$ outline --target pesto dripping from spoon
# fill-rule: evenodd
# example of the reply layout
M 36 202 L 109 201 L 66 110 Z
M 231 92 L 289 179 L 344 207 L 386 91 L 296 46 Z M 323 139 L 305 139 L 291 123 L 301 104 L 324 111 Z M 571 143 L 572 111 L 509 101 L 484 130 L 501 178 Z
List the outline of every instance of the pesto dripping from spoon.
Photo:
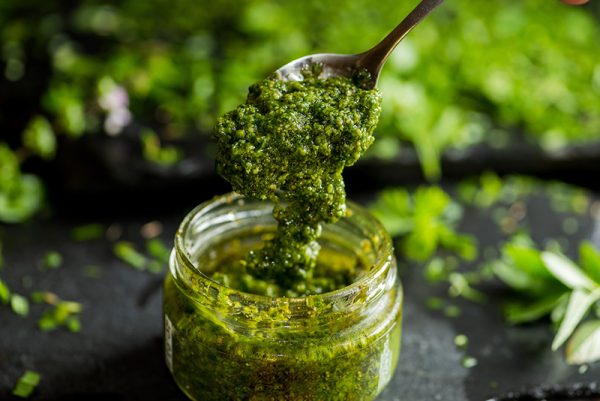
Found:
M 365 52 L 351 55 L 329 53 L 313 54 L 294 60 L 278 69 L 274 75 L 279 79 L 288 81 L 293 80 L 299 81 L 303 79 L 303 72 L 309 67 L 316 64 L 321 66 L 320 78 L 329 78 L 337 76 L 352 77 L 358 70 L 365 70 L 370 74 L 370 78 L 365 85 L 367 90 L 375 87 L 382 68 L 388 57 L 402 39 L 422 20 L 439 5 L 444 1 L 442 0 L 422 0 L 402 21 L 402 22 L 379 43 Z

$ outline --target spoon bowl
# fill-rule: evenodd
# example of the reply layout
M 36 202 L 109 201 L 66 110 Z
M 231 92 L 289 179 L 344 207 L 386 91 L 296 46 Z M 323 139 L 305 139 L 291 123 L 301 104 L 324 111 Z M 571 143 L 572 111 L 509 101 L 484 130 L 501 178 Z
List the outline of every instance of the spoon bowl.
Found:
M 357 70 L 365 69 L 370 75 L 370 79 L 366 85 L 370 89 L 376 86 L 382 67 L 391 53 L 402 39 L 423 19 L 444 0 L 422 0 L 404 19 L 401 23 L 380 42 L 368 51 L 362 53 L 350 55 L 330 53 L 313 54 L 294 60 L 278 69 L 275 74 L 278 79 L 299 81 L 303 79 L 303 70 L 314 64 L 318 64 L 322 66 L 320 78 L 330 78 L 338 76 L 347 77 L 352 77 Z

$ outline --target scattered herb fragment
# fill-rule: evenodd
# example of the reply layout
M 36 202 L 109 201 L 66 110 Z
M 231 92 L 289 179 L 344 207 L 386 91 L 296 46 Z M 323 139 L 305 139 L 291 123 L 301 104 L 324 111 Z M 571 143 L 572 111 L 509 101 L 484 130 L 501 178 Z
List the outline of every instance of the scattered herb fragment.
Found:
M 468 345 L 468 338 L 467 336 L 463 334 L 458 334 L 460 335 L 455 336 L 454 342 L 456 347 L 463 349 Z
M 144 255 L 137 251 L 132 243 L 127 242 L 123 241 L 120 241 L 114 244 L 113 250 L 114 254 L 120 259 L 128 264 L 134 268 L 138 270 L 144 270 L 147 264 L 147 259 Z
M 92 223 L 76 227 L 71 230 L 71 238 L 76 241 L 79 242 L 94 240 L 102 237 L 105 231 L 103 224 Z
M 20 378 L 12 392 L 13 395 L 22 398 L 29 398 L 33 392 L 34 392 L 40 381 L 40 374 L 33 371 L 27 370 Z
M 32 301 L 38 303 L 44 302 L 52 307 L 45 311 L 38 321 L 38 328 L 42 331 L 50 331 L 58 328 L 62 326 L 73 332 L 78 332 L 82 329 L 79 319 L 79 315 L 83 308 L 81 304 L 77 302 L 63 300 L 57 295 L 51 292 L 36 292 L 31 295 Z
M 166 264 L 169 260 L 170 254 L 170 250 L 164 243 L 161 239 L 157 238 L 153 238 L 146 241 L 146 249 L 149 255 L 156 259 L 159 263 Z
M 473 368 L 473 367 L 477 366 L 478 362 L 476 358 L 467 356 L 465 356 L 462 361 L 462 365 L 467 369 Z
M 13 293 L 10 297 L 10 306 L 14 313 L 20 316 L 27 316 L 29 312 L 29 303 L 27 299 L 21 295 Z
M 10 301 L 10 291 L 6 283 L 0 279 L 0 302 L 4 304 L 8 304 Z
M 444 308 L 444 312 L 445 316 L 452 318 L 458 317 L 462 313 L 461 308 L 455 305 L 449 305 Z
M 44 255 L 44 256 L 42 260 L 42 266 L 46 268 L 53 269 L 55 269 L 61 266 L 63 262 L 63 258 L 61 254 L 55 251 L 51 251 Z

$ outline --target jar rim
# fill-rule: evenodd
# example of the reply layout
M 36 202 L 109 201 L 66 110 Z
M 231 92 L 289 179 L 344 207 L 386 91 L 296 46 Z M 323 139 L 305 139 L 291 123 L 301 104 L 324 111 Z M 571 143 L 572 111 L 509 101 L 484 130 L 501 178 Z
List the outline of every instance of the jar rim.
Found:
M 285 302 L 290 304 L 305 303 L 307 299 L 317 299 L 328 302 L 353 295 L 359 290 L 376 282 L 378 278 L 384 278 L 391 265 L 395 265 L 393 258 L 394 254 L 392 240 L 380 221 L 361 206 L 351 201 L 347 201 L 347 209 L 353 215 L 357 214 L 367 219 L 375 228 L 381 242 L 378 248 L 374 250 L 376 258 L 365 275 L 360 277 L 350 284 L 341 288 L 323 293 L 297 297 L 288 297 L 282 296 L 274 297 L 246 292 L 222 284 L 216 281 L 200 270 L 196 263 L 191 260 L 188 252 L 184 251 L 186 247 L 184 243 L 185 235 L 194 219 L 207 214 L 220 206 L 231 205 L 237 202 L 242 205 L 248 201 L 264 202 L 260 200 L 249 199 L 235 192 L 216 196 L 211 199 L 200 204 L 191 210 L 183 219 L 175 235 L 175 250 L 186 267 L 201 279 L 207 281 L 214 289 L 229 291 L 235 291 L 236 295 L 250 302 L 261 303 L 278 303 Z M 267 205 L 271 201 L 264 200 Z

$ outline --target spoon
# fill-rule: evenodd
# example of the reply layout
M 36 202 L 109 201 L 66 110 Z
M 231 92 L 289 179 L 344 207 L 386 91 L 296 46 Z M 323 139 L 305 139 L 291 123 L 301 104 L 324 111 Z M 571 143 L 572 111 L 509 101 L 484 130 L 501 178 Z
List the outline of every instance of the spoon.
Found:
M 372 48 L 362 53 L 351 55 L 327 53 L 309 55 L 295 60 L 279 68 L 275 73 L 278 79 L 289 81 L 301 81 L 303 77 L 302 71 L 310 65 L 315 64 L 322 64 L 321 78 L 329 78 L 337 76 L 351 77 L 359 69 L 366 69 L 370 74 L 370 79 L 366 86 L 369 90 L 376 86 L 382 67 L 391 53 L 402 39 L 423 19 L 444 0 L 422 0 L 401 23 L 380 42 Z

